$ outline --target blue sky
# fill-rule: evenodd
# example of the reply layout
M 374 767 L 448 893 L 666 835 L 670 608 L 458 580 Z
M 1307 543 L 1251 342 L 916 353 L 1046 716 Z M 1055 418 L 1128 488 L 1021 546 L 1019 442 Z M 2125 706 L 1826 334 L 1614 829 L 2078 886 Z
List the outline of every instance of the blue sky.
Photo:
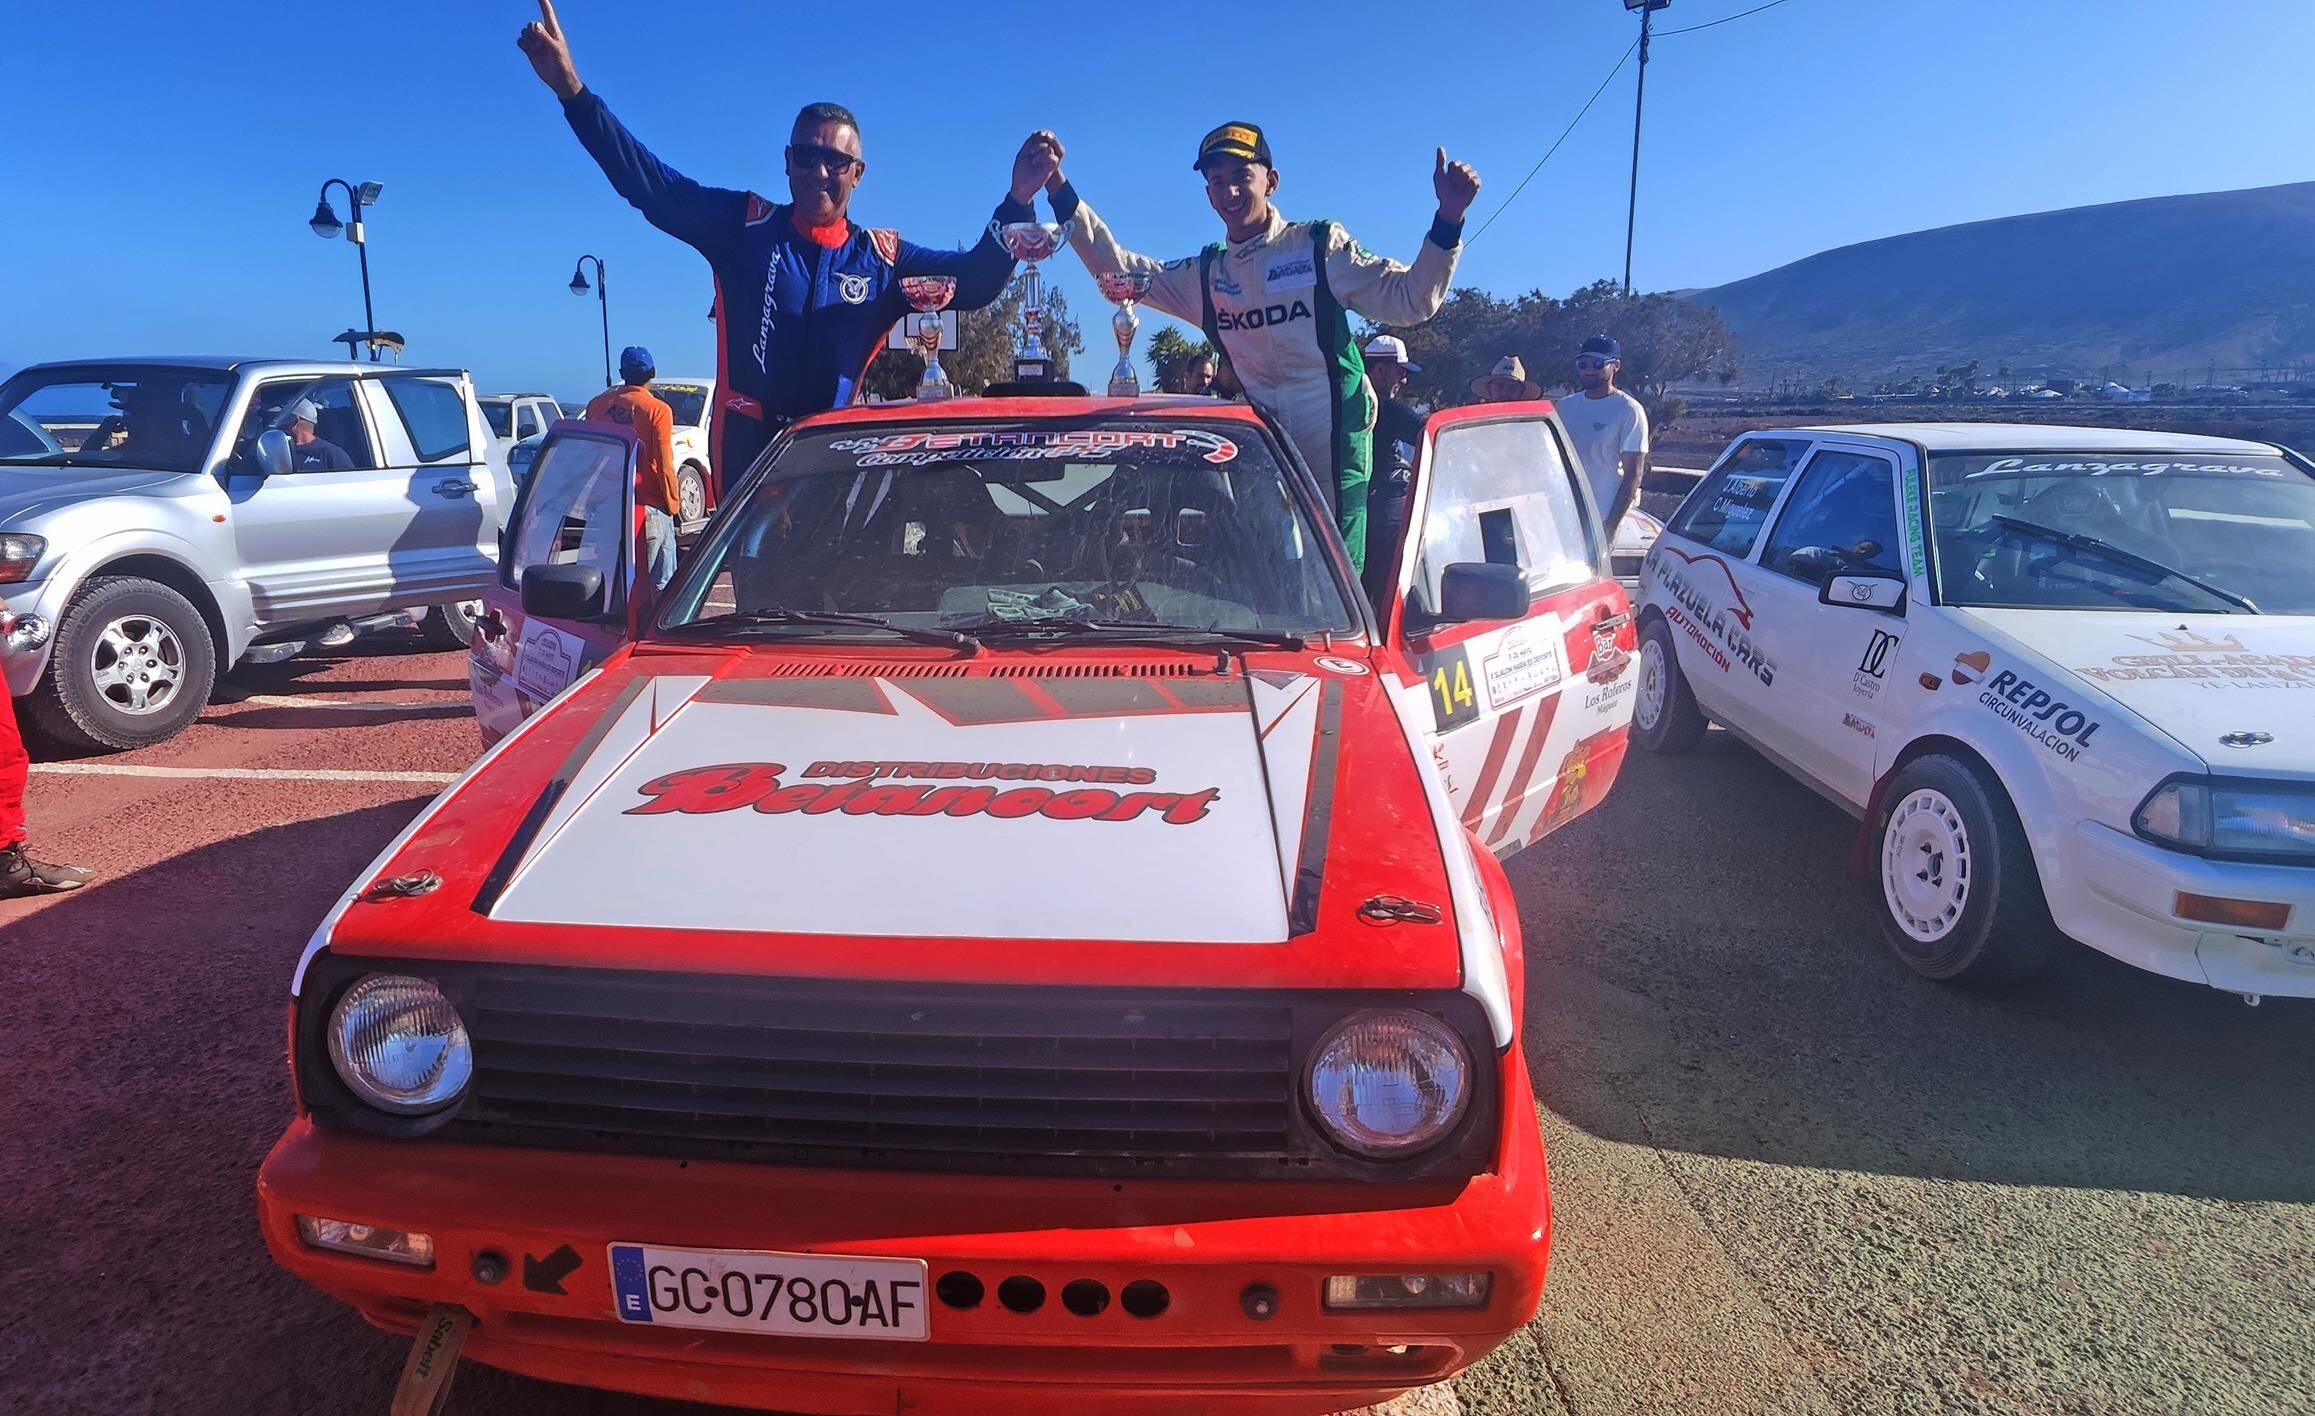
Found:
M 373 0 L 369 3 L 113 0 L 99 30 L 70 6 L 16 6 L 5 21 L 11 136 L 0 155 L 0 367 L 57 357 L 204 351 L 329 355 L 328 335 L 360 321 L 355 253 L 306 230 L 318 186 L 333 175 L 385 184 L 369 228 L 379 324 L 408 334 L 410 362 L 470 366 L 485 386 L 579 393 L 600 383 L 597 310 L 564 288 L 582 251 L 610 263 L 614 344 L 648 343 L 667 372 L 712 369 L 709 276 L 697 256 L 650 228 L 607 188 L 512 42 L 533 6 L 497 0 Z M 971 239 L 1004 188 L 1012 152 L 1030 128 L 1054 126 L 1070 147 L 1069 173 L 1129 243 L 1158 257 L 1186 254 L 1219 234 L 1189 163 L 1198 134 L 1227 117 L 1261 122 L 1271 133 L 1289 216 L 1332 216 L 1381 252 L 1409 256 L 1428 222 L 1433 144 L 1475 164 L 1484 179 L 1471 230 L 1499 207 L 1636 34 L 1618 0 L 1529 0 L 1529 4 L 1271 4 L 1216 23 L 1081 6 L 819 7 L 724 0 L 654 6 L 571 0 L 561 9 L 583 76 L 664 159 L 701 180 L 785 195 L 777 152 L 799 103 L 834 98 L 859 112 L 870 166 L 854 215 L 929 245 Z M 2295 0 L 1789 0 L 1755 17 L 1657 41 L 1650 68 L 1635 277 L 1643 289 L 1718 284 L 1842 243 L 1948 223 L 2108 200 L 2306 180 L 2315 123 L 2315 4 Z M 1464 257 L 1457 283 L 1558 293 L 1621 268 L 1633 91 L 1629 64 L 1570 140 Z M 1097 374 L 1113 355 L 1100 302 L 1072 257 L 1049 263 L 1084 323 Z M 1758 0 L 1676 0 L 1658 19 L 1667 31 L 1736 14 Z M 1241 48 L 1200 48 L 1201 33 L 1245 36 Z

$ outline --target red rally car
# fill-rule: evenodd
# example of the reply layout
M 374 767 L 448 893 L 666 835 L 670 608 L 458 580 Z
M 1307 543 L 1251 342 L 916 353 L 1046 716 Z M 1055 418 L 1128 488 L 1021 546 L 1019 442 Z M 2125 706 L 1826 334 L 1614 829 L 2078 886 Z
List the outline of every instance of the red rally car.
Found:
M 1598 802 L 1620 768 L 1631 709 L 1633 630 L 1597 518 L 1548 403 L 1460 408 L 1429 420 L 1386 601 L 1366 602 L 1308 472 L 1254 410 L 1204 399 L 1037 397 L 854 408 L 796 424 L 738 487 L 663 595 L 634 578 L 632 444 L 621 429 L 566 423 L 549 436 L 515 512 L 472 666 L 489 751 L 384 851 L 316 932 L 294 976 L 289 1030 L 298 1112 L 258 1176 L 261 1227 L 277 1261 L 391 1331 L 410 1332 L 439 1304 L 473 1314 L 467 1356 L 555 1380 L 754 1407 L 817 1412 L 1342 1410 L 1446 1377 L 1494 1347 L 1537 1310 L 1551 1229 L 1546 1169 L 1520 1033 L 1523 975 L 1517 908 L 1497 860 Z

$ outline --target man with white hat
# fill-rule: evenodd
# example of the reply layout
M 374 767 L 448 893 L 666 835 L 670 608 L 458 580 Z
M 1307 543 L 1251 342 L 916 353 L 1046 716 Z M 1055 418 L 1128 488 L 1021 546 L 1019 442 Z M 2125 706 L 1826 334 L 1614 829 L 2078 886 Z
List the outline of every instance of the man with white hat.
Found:
M 1412 374 L 1422 370 L 1409 359 L 1407 347 L 1401 338 L 1387 334 L 1374 337 L 1362 349 L 1367 374 L 1376 394 L 1376 422 L 1374 432 L 1374 475 L 1371 488 L 1365 565 L 1370 586 L 1387 585 L 1395 570 L 1395 553 L 1403 527 L 1414 458 L 1420 444 L 1425 420 L 1422 414 L 1396 396 Z
M 339 445 L 318 436 L 316 428 L 320 408 L 310 397 L 298 397 L 276 418 L 275 427 L 287 432 L 291 443 L 291 466 L 296 471 L 333 471 L 354 469 L 353 460 Z

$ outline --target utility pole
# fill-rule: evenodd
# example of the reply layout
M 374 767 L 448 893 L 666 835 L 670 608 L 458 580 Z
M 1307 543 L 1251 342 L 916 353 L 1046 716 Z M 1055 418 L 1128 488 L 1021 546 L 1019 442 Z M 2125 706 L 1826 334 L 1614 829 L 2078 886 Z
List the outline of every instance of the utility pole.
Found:
M 1641 31 L 1638 47 L 1638 80 L 1636 88 L 1634 132 L 1627 216 L 1627 236 L 1624 269 L 1624 294 L 1626 299 L 1633 297 L 1632 260 L 1636 215 L 1637 182 L 1640 157 L 1641 123 L 1644 110 L 1645 73 L 1649 58 L 1652 16 L 1655 11 L 1667 7 L 1671 0 L 1623 0 L 1627 11 L 1637 10 L 1641 15 Z

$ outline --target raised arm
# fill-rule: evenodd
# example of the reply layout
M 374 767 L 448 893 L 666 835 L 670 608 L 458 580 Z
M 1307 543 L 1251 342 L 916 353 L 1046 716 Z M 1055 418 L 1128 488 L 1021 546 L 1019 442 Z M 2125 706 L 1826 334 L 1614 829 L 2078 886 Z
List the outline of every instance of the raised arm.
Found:
M 1203 323 L 1203 304 L 1198 263 L 1194 258 L 1162 262 L 1124 248 L 1094 210 L 1080 199 L 1072 186 L 1058 177 L 1046 188 L 1057 220 L 1074 221 L 1069 243 L 1094 276 L 1123 272 L 1150 275 L 1152 284 L 1140 303 L 1196 326 Z
M 612 115 L 603 100 L 580 82 L 567 41 L 550 0 L 539 0 L 540 19 L 525 26 L 517 41 L 539 78 L 560 100 L 573 131 L 610 180 L 614 188 L 655 226 L 712 258 L 720 255 L 741 225 L 750 198 L 746 192 L 703 186 L 665 164 L 646 148 Z
M 1368 253 L 1337 226 L 1326 257 L 1329 285 L 1339 302 L 1376 323 L 1403 326 L 1423 323 L 1436 314 L 1445 297 L 1460 254 L 1463 218 L 1479 187 L 1479 178 L 1465 163 L 1450 163 L 1442 147 L 1437 153 L 1433 182 L 1440 206 L 1411 266 Z
M 967 251 L 942 250 L 900 243 L 895 267 L 901 275 L 952 275 L 959 281 L 950 307 L 961 310 L 981 309 L 1000 297 L 1013 274 L 1016 263 L 991 229 L 984 228 L 979 241 Z M 1049 132 L 1032 133 L 1016 156 L 1010 190 L 993 214 L 993 223 L 1028 222 L 1035 218 L 1033 203 L 1036 193 L 1060 166 L 1060 146 Z

